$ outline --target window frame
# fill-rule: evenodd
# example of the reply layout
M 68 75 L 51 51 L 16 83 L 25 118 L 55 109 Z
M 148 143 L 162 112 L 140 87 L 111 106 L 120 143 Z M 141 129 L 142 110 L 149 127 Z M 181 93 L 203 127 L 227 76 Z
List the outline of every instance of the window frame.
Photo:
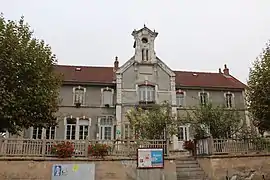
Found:
M 109 115 L 105 116 L 99 116 L 98 119 L 98 128 L 97 139 L 102 140 L 113 140 L 115 139 L 114 135 L 115 137 L 115 117 L 112 115 Z M 105 128 L 111 128 L 111 130 L 110 134 L 111 138 L 109 139 L 105 139 Z M 105 124 L 107 123 L 101 123 L 103 117 L 104 119 L 105 117 L 105 121 L 108 121 L 108 118 L 111 117 L 111 123 Z
M 111 101 L 110 99 L 111 103 L 112 104 L 108 104 L 110 107 L 114 105 L 114 89 L 107 87 L 105 88 L 101 88 L 101 104 L 102 106 L 106 106 L 107 104 L 104 103 L 104 92 L 106 91 L 110 91 L 111 93 Z
M 138 84 L 137 87 L 137 91 L 138 99 L 139 103 L 147 103 L 145 104 L 149 103 L 152 104 L 150 103 L 155 103 L 157 100 L 156 93 L 156 89 L 157 89 L 155 85 L 144 83 L 146 84 Z M 148 91 L 150 95 L 151 93 L 152 95 L 152 99 L 148 100 Z M 141 98 L 142 96 L 142 92 L 144 92 L 145 98 Z M 152 88 L 151 89 L 151 90 L 148 89 Z M 151 98 L 151 95 L 150 96 Z
M 86 123 L 81 123 L 81 120 L 89 121 L 88 122 L 88 138 L 90 138 L 91 125 L 92 121 L 91 120 L 93 119 L 89 118 L 85 117 L 87 116 L 80 117 L 76 117 L 76 118 L 72 116 L 67 116 L 69 117 L 64 117 L 64 139 L 67 140 L 80 140 L 80 125 L 87 125 Z M 67 136 L 67 129 L 68 125 L 71 125 L 75 127 L 75 139 L 68 139 Z M 75 124 L 68 124 L 67 121 L 68 118 L 74 119 L 75 120 Z M 70 137 L 72 137 L 71 134 Z
M 186 92 L 182 90 L 177 90 L 176 93 L 176 106 L 179 107 L 184 107 L 186 104 Z M 178 103 L 181 102 L 179 95 L 181 94 L 182 96 L 182 104 Z
M 201 91 L 198 93 L 200 105 L 207 105 L 205 104 L 209 103 L 210 99 L 209 96 L 210 98 L 209 92 L 203 91 Z M 205 100 L 204 98 L 204 103 L 202 102 L 202 98 L 201 94 L 206 94 L 206 96 L 202 96 L 207 98 Z
M 49 128 L 49 136 L 50 136 L 48 140 L 52 139 L 56 139 L 56 136 L 57 126 L 54 126 L 52 127 L 45 128 L 31 127 L 30 129 L 31 131 L 30 136 L 31 138 L 29 139 L 47 139 L 47 133 L 46 135 L 48 128 Z M 32 137 L 34 136 L 34 132 L 36 128 L 37 129 L 36 133 L 36 137 L 38 137 L 39 131 L 41 131 L 41 138 L 36 138 Z M 52 133 L 51 130 L 53 127 L 55 128 L 54 131 L 54 135 L 53 137 L 55 138 L 50 138 L 52 137 Z
M 76 86 L 78 87 L 73 87 L 73 105 L 76 105 L 77 101 L 76 103 L 76 90 L 83 90 L 83 95 L 82 99 L 81 106 L 83 106 L 87 103 L 85 102 L 86 98 L 86 88 L 81 86 Z
M 235 105 L 235 103 L 234 96 L 235 98 L 234 93 L 227 91 L 229 92 L 226 92 L 224 93 L 225 107 L 229 109 L 233 108 Z M 231 97 L 231 107 L 228 106 L 227 98 L 227 94 L 228 96 L 230 93 Z

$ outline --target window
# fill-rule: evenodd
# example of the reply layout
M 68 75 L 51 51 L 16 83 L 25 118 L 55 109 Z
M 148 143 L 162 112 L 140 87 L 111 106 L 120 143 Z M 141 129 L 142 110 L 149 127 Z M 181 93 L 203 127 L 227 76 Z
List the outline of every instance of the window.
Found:
M 155 87 L 150 85 L 141 85 L 143 86 L 139 86 L 139 101 L 142 102 L 150 102 L 150 103 L 155 101 Z
M 113 89 L 106 87 L 108 88 L 104 88 L 100 89 L 102 90 L 102 104 L 106 106 L 107 105 L 112 106 L 113 104 Z
M 209 96 L 207 92 L 200 92 L 199 95 L 201 105 L 206 105 L 208 102 L 208 96 Z
M 75 106 L 77 104 L 84 105 L 85 103 L 85 96 L 86 88 L 84 88 L 79 86 L 74 88 L 73 89 L 74 96 L 73 97 L 74 102 Z
M 134 137 L 134 131 L 132 127 L 130 127 L 130 124 L 124 124 L 124 131 L 123 135 L 124 137 L 122 138 L 127 139 L 133 139 Z
M 182 91 L 177 91 L 176 94 L 176 105 L 180 107 L 183 107 L 184 106 L 185 96 L 184 92 Z
M 99 139 L 102 140 L 112 140 L 114 136 L 114 125 L 113 120 L 114 120 L 113 116 L 102 116 L 104 117 L 100 117 L 98 118 L 99 132 Z
M 92 123 L 88 120 L 90 119 L 81 118 L 79 121 L 79 139 L 82 140 L 88 139 L 89 135 L 90 135 L 89 133 L 90 127 L 90 123 Z
M 227 93 L 225 93 L 225 104 L 227 108 L 232 108 L 233 106 L 233 94 L 229 92 Z
M 56 127 L 55 126 L 53 127 L 49 127 L 45 130 L 46 132 L 46 139 L 55 139 L 56 133 Z
M 67 118 L 66 121 L 66 139 L 71 140 L 75 140 L 76 132 L 76 118 Z
M 32 135 L 32 139 L 42 139 L 42 128 L 34 127 L 33 128 Z

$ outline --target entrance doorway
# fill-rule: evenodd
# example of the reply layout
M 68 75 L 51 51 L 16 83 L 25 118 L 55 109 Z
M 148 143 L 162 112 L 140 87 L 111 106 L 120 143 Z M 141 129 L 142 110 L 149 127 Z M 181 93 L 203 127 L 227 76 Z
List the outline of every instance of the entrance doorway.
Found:
M 184 125 L 186 126 L 179 126 L 178 129 L 178 150 L 184 150 L 183 146 L 184 142 L 190 139 L 189 130 L 189 125 Z

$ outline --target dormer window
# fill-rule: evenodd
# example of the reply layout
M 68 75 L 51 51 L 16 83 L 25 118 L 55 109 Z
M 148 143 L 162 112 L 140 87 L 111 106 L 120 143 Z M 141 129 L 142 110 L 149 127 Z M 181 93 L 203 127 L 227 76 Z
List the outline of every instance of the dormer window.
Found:
M 104 88 L 101 89 L 102 97 L 102 105 L 105 106 L 112 106 L 113 104 L 113 98 L 114 90 L 108 87 Z
M 155 101 L 155 86 L 151 85 L 143 84 L 144 85 L 140 85 L 138 86 L 139 92 L 138 92 L 139 94 L 139 102 L 142 103 L 154 103 Z
M 199 96 L 200 104 L 202 105 L 206 105 L 208 102 L 209 98 L 209 94 L 206 92 L 199 92 Z
M 177 90 L 176 93 L 176 105 L 179 107 L 183 107 L 185 103 L 185 92 L 181 90 Z
M 85 103 L 85 98 L 86 88 L 84 88 L 79 86 L 74 88 L 73 89 L 73 101 L 74 105 L 84 105 Z
M 234 95 L 232 93 L 228 92 L 224 94 L 225 100 L 225 106 L 228 108 L 232 108 L 233 106 L 234 100 L 233 102 L 234 98 Z

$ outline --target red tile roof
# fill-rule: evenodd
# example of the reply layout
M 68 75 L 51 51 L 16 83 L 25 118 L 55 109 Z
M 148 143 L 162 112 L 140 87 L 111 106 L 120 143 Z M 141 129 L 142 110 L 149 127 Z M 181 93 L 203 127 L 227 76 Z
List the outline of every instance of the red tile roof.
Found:
M 228 88 L 243 89 L 247 87 L 234 77 L 230 76 L 225 76 L 220 73 L 199 72 L 177 71 L 173 71 L 176 75 L 176 85 L 184 87 L 199 87 L 212 88 L 210 87 L 219 88 Z M 64 82 L 83 83 L 93 83 L 114 84 L 114 78 L 113 67 L 106 67 L 84 66 L 78 66 L 60 65 L 56 65 L 56 71 L 62 73 L 64 76 Z

